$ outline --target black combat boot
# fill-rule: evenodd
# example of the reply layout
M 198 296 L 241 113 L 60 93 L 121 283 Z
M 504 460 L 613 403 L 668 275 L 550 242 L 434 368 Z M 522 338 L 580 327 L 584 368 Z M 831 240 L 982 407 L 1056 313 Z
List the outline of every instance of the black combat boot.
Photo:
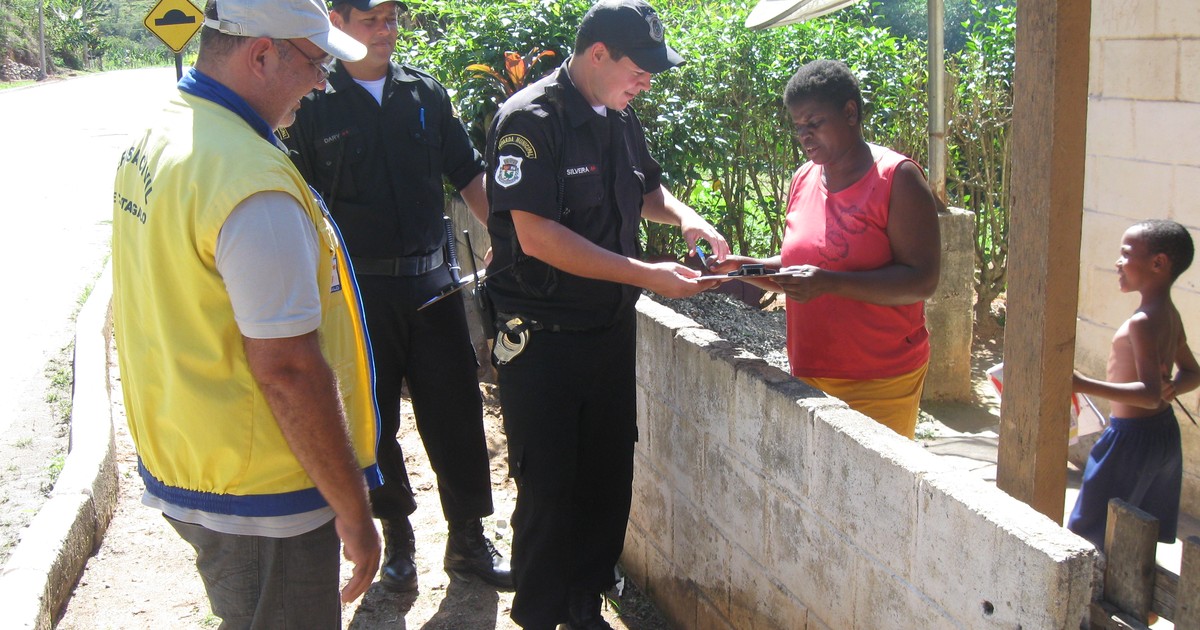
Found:
M 601 616 L 601 596 L 598 592 L 576 589 L 572 589 L 568 596 L 568 623 L 566 627 L 570 630 L 613 630 L 612 626 Z
M 414 561 L 415 547 L 415 536 L 409 521 L 406 517 L 402 519 L 388 519 L 382 521 L 385 546 L 383 563 L 380 573 L 380 584 L 385 589 L 394 592 L 409 592 L 416 591 L 418 587 L 418 576 Z
M 477 576 L 485 582 L 499 589 L 510 590 L 514 589 L 514 584 L 508 561 L 497 551 L 493 544 L 484 534 L 481 522 L 478 518 L 449 524 L 449 532 L 444 559 L 444 567 L 447 572 L 462 577 L 469 575 Z

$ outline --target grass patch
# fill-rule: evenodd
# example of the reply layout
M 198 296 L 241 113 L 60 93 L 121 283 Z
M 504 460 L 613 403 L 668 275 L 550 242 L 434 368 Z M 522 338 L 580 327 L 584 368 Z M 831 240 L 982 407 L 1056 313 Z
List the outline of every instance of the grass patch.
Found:
M 60 474 L 65 463 L 66 454 L 60 451 L 53 456 L 50 462 L 46 467 L 47 478 L 41 482 L 39 488 L 44 496 L 49 497 Z
M 624 587 L 620 596 L 615 598 L 613 590 L 604 594 L 604 604 L 615 612 L 624 624 L 631 630 L 669 630 L 659 611 L 649 597 L 638 588 L 627 576 L 624 580 Z
M 52 457 L 51 461 L 47 466 L 47 471 L 50 477 L 49 482 L 52 486 L 56 482 L 63 469 L 65 462 L 65 453 L 59 453 Z
M 22 449 L 31 447 L 33 444 L 33 437 L 29 436 L 19 438 L 14 442 L 14 446 Z
M 61 424 L 69 421 L 72 409 L 72 402 L 74 371 L 73 361 L 74 351 L 74 342 L 73 340 L 60 350 L 58 354 L 50 360 L 43 371 L 49 382 L 44 399 L 50 406 L 56 423 Z
M 937 433 L 934 417 L 923 410 L 919 412 L 917 425 L 915 431 L 914 439 L 917 441 L 926 441 L 936 439 Z
M 20 80 L 16 81 L 0 82 L 0 91 L 4 90 L 32 85 L 38 82 L 35 80 Z
M 46 366 L 44 372 L 49 381 L 44 400 L 49 404 L 58 424 L 68 424 L 71 415 L 74 378 L 74 339 L 72 338 Z M 101 272 L 97 272 L 76 299 L 76 305 L 70 317 L 72 323 L 76 322 L 79 314 L 93 291 Z M 111 254 L 105 257 L 105 264 Z

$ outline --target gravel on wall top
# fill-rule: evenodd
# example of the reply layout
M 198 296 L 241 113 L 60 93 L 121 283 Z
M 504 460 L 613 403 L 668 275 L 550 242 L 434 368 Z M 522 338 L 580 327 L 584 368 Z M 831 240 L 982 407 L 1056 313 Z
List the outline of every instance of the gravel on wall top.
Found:
M 786 352 L 786 336 L 785 315 L 783 309 L 769 310 L 758 310 L 729 295 L 708 291 L 683 299 L 668 299 L 655 295 L 649 295 L 653 300 L 691 319 L 737 346 L 763 359 L 768 363 L 788 372 L 788 364 Z

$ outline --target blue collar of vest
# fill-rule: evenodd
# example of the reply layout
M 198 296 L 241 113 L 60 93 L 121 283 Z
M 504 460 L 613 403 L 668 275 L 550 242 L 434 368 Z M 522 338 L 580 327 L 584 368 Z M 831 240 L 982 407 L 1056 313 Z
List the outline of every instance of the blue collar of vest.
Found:
M 182 92 L 208 100 L 222 106 L 241 117 L 258 133 L 269 142 L 275 144 L 273 131 L 270 125 L 242 98 L 230 89 L 217 81 L 194 68 L 190 68 L 179 81 L 177 86 Z

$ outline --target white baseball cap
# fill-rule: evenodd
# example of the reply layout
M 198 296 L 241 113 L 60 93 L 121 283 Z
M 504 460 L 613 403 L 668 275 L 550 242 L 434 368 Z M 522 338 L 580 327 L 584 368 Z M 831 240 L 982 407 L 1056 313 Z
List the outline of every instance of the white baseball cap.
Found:
M 345 61 L 358 61 L 365 57 L 367 51 L 364 45 L 331 24 L 324 0 L 216 0 L 217 19 L 206 18 L 203 25 L 229 35 L 249 37 L 267 37 L 275 39 L 307 39 L 327 53 Z

